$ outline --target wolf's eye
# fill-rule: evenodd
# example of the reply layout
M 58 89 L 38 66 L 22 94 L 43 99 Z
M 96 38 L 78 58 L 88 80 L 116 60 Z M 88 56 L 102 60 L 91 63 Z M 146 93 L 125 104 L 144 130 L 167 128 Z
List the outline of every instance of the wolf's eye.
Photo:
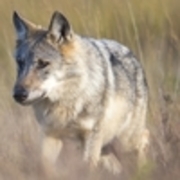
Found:
M 42 69 L 48 66 L 49 64 L 49 62 L 45 61 L 41 60 L 43 59 L 38 59 L 37 63 L 37 67 L 38 69 Z

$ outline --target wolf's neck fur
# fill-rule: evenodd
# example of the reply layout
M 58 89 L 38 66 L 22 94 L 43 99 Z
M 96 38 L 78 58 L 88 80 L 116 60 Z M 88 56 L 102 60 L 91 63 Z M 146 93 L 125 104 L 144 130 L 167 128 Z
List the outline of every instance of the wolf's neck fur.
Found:
M 77 101 L 76 103 L 75 100 L 67 101 L 57 101 L 52 103 L 52 102 L 48 100 L 44 100 L 34 105 L 34 110 L 37 117 L 38 122 L 41 124 L 44 129 L 46 133 L 51 135 L 51 131 L 54 131 L 54 128 L 58 129 L 58 130 L 66 128 L 67 127 L 69 122 L 75 120 L 78 115 L 79 112 L 82 111 L 82 104 L 81 104 Z

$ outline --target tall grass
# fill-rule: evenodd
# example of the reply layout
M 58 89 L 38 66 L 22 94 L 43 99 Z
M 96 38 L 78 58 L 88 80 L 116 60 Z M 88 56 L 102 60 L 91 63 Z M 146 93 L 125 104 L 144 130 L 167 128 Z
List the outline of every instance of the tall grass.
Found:
M 152 133 L 152 138 L 154 149 L 152 155 L 153 159 L 158 159 L 158 164 L 153 172 L 151 177 L 158 180 L 165 179 L 180 179 L 180 175 L 178 175 L 178 168 L 180 167 L 179 142 L 180 136 L 178 132 L 180 129 L 179 123 L 180 111 L 180 16 L 179 10 L 180 6 L 180 0 L 116 0 L 54 0 L 40 0 L 42 1 L 32 0 L 27 1 L 21 0 L 0 0 L 0 20 L 1 24 L 0 31 L 1 36 L 0 47 L 0 142 L 1 148 L 0 152 L 4 158 L 0 158 L 0 164 L 3 168 L 0 172 L 4 180 L 7 174 L 9 166 L 12 170 L 16 163 L 14 161 L 18 162 L 18 171 L 20 171 L 19 179 L 23 179 L 21 175 L 26 171 L 26 178 L 31 176 L 36 168 L 31 167 L 32 172 L 28 169 L 34 162 L 30 160 L 29 166 L 25 165 L 29 160 L 25 157 L 29 148 L 32 152 L 31 155 L 38 154 L 39 150 L 34 147 L 39 147 L 36 137 L 40 135 L 35 122 L 32 114 L 30 110 L 25 111 L 25 109 L 15 105 L 11 97 L 11 93 L 16 74 L 13 56 L 13 49 L 15 42 L 15 38 L 12 20 L 12 14 L 15 9 L 25 17 L 36 23 L 44 26 L 48 25 L 51 14 L 56 10 L 63 12 L 69 19 L 75 32 L 85 35 L 99 38 L 103 37 L 114 39 L 130 47 L 142 63 L 144 67 L 147 77 L 150 91 L 150 102 L 148 119 L 150 128 Z M 169 174 L 163 169 L 165 166 L 169 168 Z M 97 174 L 96 179 L 104 177 Z M 19 156 L 21 148 L 23 157 Z M 15 152 L 11 151 L 15 146 Z M 23 170 L 23 166 L 26 166 L 25 170 Z M 18 172 L 14 170 L 12 174 Z M 3 161 L 6 166 L 3 166 Z

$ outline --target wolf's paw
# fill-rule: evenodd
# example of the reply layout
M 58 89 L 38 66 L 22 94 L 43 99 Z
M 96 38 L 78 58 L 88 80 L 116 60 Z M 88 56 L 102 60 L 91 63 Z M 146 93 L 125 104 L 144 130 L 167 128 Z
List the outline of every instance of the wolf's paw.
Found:
M 121 163 L 119 161 L 113 154 L 109 154 L 107 155 L 103 155 L 100 160 L 101 165 L 106 169 L 114 174 L 118 174 L 121 173 L 122 169 Z

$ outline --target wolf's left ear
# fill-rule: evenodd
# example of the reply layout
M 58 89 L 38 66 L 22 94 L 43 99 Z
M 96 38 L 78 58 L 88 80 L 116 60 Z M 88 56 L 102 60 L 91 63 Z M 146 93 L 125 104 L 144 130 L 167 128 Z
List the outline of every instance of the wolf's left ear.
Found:
M 56 11 L 52 16 L 48 31 L 48 35 L 49 34 L 51 39 L 56 42 L 59 43 L 65 40 L 66 41 L 70 41 L 72 37 L 73 32 L 72 31 L 71 27 L 68 21 L 65 17 L 65 16 L 61 14 L 62 13 Z
M 32 30 L 36 28 L 36 26 L 32 23 L 30 21 L 26 20 L 20 16 L 19 15 L 17 12 L 14 12 L 13 15 L 13 21 L 17 36 L 18 41 L 19 40 L 23 40 L 24 39 L 29 35 Z

